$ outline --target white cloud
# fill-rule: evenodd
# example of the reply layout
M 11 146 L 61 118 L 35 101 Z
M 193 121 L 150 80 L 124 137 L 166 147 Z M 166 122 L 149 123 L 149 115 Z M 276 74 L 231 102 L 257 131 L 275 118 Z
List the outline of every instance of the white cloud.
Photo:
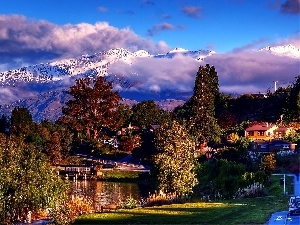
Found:
M 145 58 L 138 60 L 133 64 L 128 64 L 123 62 L 119 62 L 112 64 L 109 68 L 109 73 L 118 75 L 127 79 L 132 83 L 139 84 L 133 88 L 137 88 L 141 91 L 150 91 L 171 90 L 188 91 L 192 90 L 194 83 L 195 78 L 199 65 L 201 63 L 190 57 L 186 57 L 181 55 L 179 55 L 171 59 L 169 58 Z
M 2 88 L 0 85 L 0 105 L 12 103 L 11 102 L 17 101 L 24 98 L 25 97 L 27 98 L 36 96 L 37 94 L 37 92 L 24 90 L 23 89 L 18 87 L 18 88 L 11 86 L 5 86 L 7 87 L 2 86 Z
M 278 86 L 285 86 L 294 80 L 299 74 L 299 59 L 283 56 L 278 56 L 264 52 L 250 52 L 236 52 L 225 54 L 216 54 L 206 58 L 205 62 L 198 62 L 192 58 L 179 55 L 173 58 L 146 58 L 138 60 L 132 64 L 128 64 L 123 62 L 119 62 L 111 65 L 108 72 L 127 79 L 132 83 L 138 84 L 132 88 L 142 91 L 161 91 L 165 90 L 192 91 L 195 79 L 199 66 L 207 63 L 215 67 L 218 73 L 220 88 L 221 92 L 234 92 L 238 93 L 265 92 L 274 85 L 274 80 L 279 81 Z
M 33 64 L 45 61 L 54 60 L 59 58 L 74 57 L 84 54 L 92 54 L 96 52 L 104 51 L 113 48 L 125 48 L 132 51 L 143 49 L 153 54 L 164 52 L 168 49 L 166 43 L 162 42 L 156 44 L 150 40 L 139 37 L 133 31 L 126 27 L 122 29 L 118 29 L 109 25 L 107 22 L 97 22 L 93 24 L 82 23 L 78 24 L 68 24 L 60 26 L 46 21 L 32 21 L 23 16 L 17 15 L 5 16 L 7 15 L 0 15 L 0 65 L 14 58 L 23 58 L 27 60 L 26 62 Z
M 299 59 L 283 56 L 277 56 L 269 53 L 261 52 L 238 52 L 240 53 L 221 54 L 217 54 L 207 58 L 207 62 L 212 65 L 215 65 L 219 78 L 220 88 L 228 90 L 232 88 L 233 89 L 240 93 L 247 93 L 254 91 L 266 92 L 269 87 L 273 85 L 273 80 L 280 80 L 279 85 L 287 82 L 294 81 L 295 77 L 299 75 Z

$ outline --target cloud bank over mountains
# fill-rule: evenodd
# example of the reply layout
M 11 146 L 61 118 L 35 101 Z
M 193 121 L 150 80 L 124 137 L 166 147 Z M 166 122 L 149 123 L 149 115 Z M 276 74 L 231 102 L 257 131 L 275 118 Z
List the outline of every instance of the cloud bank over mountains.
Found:
M 106 51 L 113 48 L 125 48 L 131 51 L 136 51 L 141 49 L 145 49 L 154 54 L 168 51 L 169 47 L 163 42 L 156 43 L 136 35 L 130 28 L 118 29 L 109 25 L 107 22 L 98 22 L 94 24 L 83 23 L 75 24 L 58 25 L 42 20 L 35 21 L 19 15 L 0 15 L 0 70 L 2 71 L 21 67 L 25 65 L 29 65 L 71 57 L 76 57 L 83 54 L 92 54 L 97 52 Z
M 132 90 L 145 91 L 159 92 L 165 90 L 177 90 L 178 92 L 182 92 L 191 91 L 193 87 L 192 86 L 195 80 L 195 76 L 198 68 L 201 63 L 193 58 L 188 56 L 184 56 L 179 54 L 172 58 L 154 58 L 150 57 L 144 58 L 137 60 L 132 64 L 125 63 L 121 61 L 115 63 L 110 66 L 108 72 L 112 74 L 116 74 L 121 76 L 125 78 L 131 82 L 137 84 Z
M 191 57 L 179 55 L 172 58 L 141 58 L 131 65 L 120 61 L 111 65 L 108 71 L 126 78 L 136 84 L 131 90 L 141 92 L 146 91 L 159 92 L 167 90 L 192 91 L 196 74 L 199 66 L 208 63 L 215 66 L 219 76 L 220 90 L 224 92 L 249 93 L 254 92 L 266 92 L 268 88 L 272 88 L 273 80 L 278 80 L 278 86 L 285 85 L 299 75 L 299 57 L 291 57 L 271 54 L 268 52 L 258 51 L 258 46 L 262 46 L 267 41 L 259 40 L 227 53 L 215 54 L 206 58 L 203 62 L 195 60 Z M 143 49 L 152 54 L 166 54 L 171 48 L 163 41 L 157 43 L 141 37 L 136 34 L 129 28 L 119 29 L 111 26 L 106 22 L 72 24 L 58 25 L 42 20 L 37 21 L 18 15 L 1 15 L 0 20 L 0 72 L 35 64 L 46 63 L 66 58 L 74 58 L 86 54 L 91 54 L 115 48 L 125 48 L 132 52 Z M 290 43 L 300 48 L 298 33 L 286 40 L 280 40 L 273 45 Z M 24 92 L 19 90 L 19 95 L 12 89 L 1 88 L 0 94 L 9 98 L 15 98 Z M 192 17 L 200 17 L 201 8 L 185 8 L 184 12 Z M 150 32 L 157 32 L 161 29 L 180 29 L 165 25 L 161 27 L 157 27 Z M 288 7 L 282 10 L 288 11 Z
M 220 54 L 216 54 L 208 58 L 207 62 L 216 67 L 219 75 L 219 81 L 221 90 L 225 92 L 247 93 L 264 92 L 271 88 L 273 92 L 273 81 L 279 81 L 279 85 L 286 87 L 288 82 L 294 81 L 296 76 L 300 75 L 299 72 L 299 58 L 294 58 L 292 57 L 275 55 L 268 52 L 240 52 L 238 53 Z
M 176 90 L 180 92 L 185 92 L 192 91 L 197 71 L 200 65 L 209 64 L 215 66 L 217 72 L 219 77 L 220 91 L 227 93 L 235 93 L 239 94 L 248 93 L 256 93 L 260 92 L 264 93 L 268 90 L 273 91 L 274 86 L 274 81 L 278 81 L 278 86 L 285 87 L 296 79 L 294 78 L 299 75 L 299 65 L 300 53 L 298 48 L 298 55 L 295 57 L 286 56 L 281 54 L 277 55 L 273 52 L 263 51 L 235 52 L 224 54 L 213 54 L 207 57 L 202 61 L 196 61 L 193 57 L 185 56 L 179 54 L 172 58 L 146 58 L 140 59 L 131 64 L 125 63 L 120 61 L 111 65 L 108 73 L 117 74 L 137 84 L 133 89 L 141 91 L 150 91 L 159 92 L 165 90 Z

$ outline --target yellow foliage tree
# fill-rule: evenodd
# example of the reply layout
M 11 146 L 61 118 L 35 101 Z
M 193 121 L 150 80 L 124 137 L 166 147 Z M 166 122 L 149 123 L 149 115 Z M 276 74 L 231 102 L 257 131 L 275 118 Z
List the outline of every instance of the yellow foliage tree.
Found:
M 276 166 L 276 162 L 275 155 L 274 153 L 269 153 L 271 154 L 266 154 L 262 156 L 260 165 L 259 166 L 260 170 L 265 172 L 267 175 L 271 175 L 271 173 L 275 170 Z
M 191 193 L 193 188 L 198 182 L 196 177 L 195 168 L 195 159 L 194 155 L 195 145 L 191 138 L 183 126 L 176 122 L 175 121 L 170 124 L 166 124 L 161 127 L 157 139 L 157 144 L 159 153 L 156 156 L 154 160 L 159 172 L 158 173 L 158 178 L 160 191 L 167 193 L 176 193 L 180 195 Z

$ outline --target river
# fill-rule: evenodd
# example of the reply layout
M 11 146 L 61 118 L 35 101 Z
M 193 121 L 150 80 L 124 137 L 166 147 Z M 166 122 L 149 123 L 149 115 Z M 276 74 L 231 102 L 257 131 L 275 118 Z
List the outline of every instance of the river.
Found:
M 79 181 L 71 181 L 72 193 L 73 195 L 80 196 L 91 199 L 96 207 L 100 205 L 110 204 L 111 203 L 118 204 L 124 201 L 129 198 L 132 198 L 138 201 L 145 197 L 148 192 L 143 188 L 136 183 L 113 182 L 101 181 L 89 181 L 85 180 Z

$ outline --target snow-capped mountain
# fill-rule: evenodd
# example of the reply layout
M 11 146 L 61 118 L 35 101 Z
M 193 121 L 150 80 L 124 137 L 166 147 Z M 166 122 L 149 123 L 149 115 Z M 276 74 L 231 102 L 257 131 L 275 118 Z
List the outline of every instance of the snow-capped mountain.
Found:
M 156 55 L 150 55 L 146 50 L 140 50 L 134 53 L 122 48 L 114 49 L 90 55 L 83 55 L 79 58 L 65 59 L 49 63 L 30 66 L 4 72 L 0 72 L 0 82 L 3 85 L 11 85 L 21 81 L 26 82 L 36 82 L 41 83 L 46 82 L 63 80 L 67 76 L 71 77 L 80 75 L 85 76 L 104 76 L 108 75 L 108 66 L 118 61 L 122 61 L 131 64 L 141 58 L 149 57 L 160 58 L 171 58 L 178 54 L 181 54 L 195 58 L 197 60 L 202 60 L 208 56 L 215 54 L 215 52 L 207 50 L 192 51 L 184 50 L 180 48 L 176 48 L 166 54 Z
M 170 51 L 166 54 L 162 54 L 153 56 L 155 58 L 172 58 L 177 55 L 180 54 L 184 56 L 188 56 L 194 58 L 194 59 L 202 61 L 203 60 L 207 57 L 212 56 L 210 55 L 216 54 L 216 52 L 209 50 L 205 50 L 191 51 L 178 47 Z
M 290 44 L 288 45 L 282 46 L 278 46 L 272 47 L 268 46 L 259 50 L 259 51 L 264 52 L 268 52 L 277 55 L 282 56 L 286 56 L 296 58 L 300 58 L 300 49 Z
M 167 54 L 174 53 L 184 53 L 188 52 L 188 50 L 178 47 L 175 48 L 167 53 Z
M 37 82 L 41 83 L 45 82 L 62 80 L 66 76 L 75 76 L 79 75 L 88 76 L 96 74 L 98 76 L 105 76 L 108 74 L 107 71 L 109 65 L 117 61 L 121 60 L 125 62 L 132 63 L 138 58 L 147 57 L 152 57 L 149 53 L 143 50 L 138 51 L 133 53 L 125 49 L 120 48 L 118 49 L 112 49 L 108 51 L 97 53 L 93 55 L 83 55 L 79 58 L 65 59 L 49 63 L 30 66 L 4 72 L 0 72 L 0 82 L 3 84 L 13 84 L 20 81 L 29 82 Z
M 106 76 L 114 85 L 118 85 L 125 89 L 134 88 L 135 82 L 130 82 L 125 78 L 108 73 L 109 66 L 119 61 L 129 64 L 133 64 L 138 60 L 145 58 L 172 58 L 176 55 L 181 54 L 192 57 L 196 60 L 202 60 L 213 53 L 206 50 L 192 51 L 184 50 L 180 48 L 176 48 L 166 54 L 156 55 L 150 55 L 147 51 L 143 50 L 132 52 L 122 48 L 108 50 L 90 55 L 83 55 L 77 58 L 64 59 L 54 62 L 29 66 L 3 72 L 0 72 L 0 103 L 0 116 L 2 113 L 9 115 L 14 107 L 25 107 L 29 109 L 32 114 L 34 119 L 38 121 L 45 119 L 56 120 L 61 114 L 61 108 L 68 98 L 64 91 L 74 84 L 75 80 L 82 77 L 87 77 Z M 158 104 L 165 109 L 170 110 L 183 102 L 181 100 L 177 104 L 175 100 L 164 101 Z M 131 104 L 133 101 L 127 100 Z
M 201 61 L 218 53 L 208 50 L 191 51 L 181 48 L 176 48 L 165 54 L 152 55 L 144 50 L 132 52 L 122 48 L 118 48 L 89 55 L 85 55 L 75 58 L 63 59 L 58 61 L 42 64 L 29 66 L 3 72 L 0 72 L 0 115 L 4 113 L 9 116 L 13 108 L 18 107 L 25 107 L 29 109 L 36 121 L 39 121 L 44 119 L 53 120 L 57 119 L 61 114 L 61 108 L 68 99 L 68 97 L 65 92 L 78 78 L 87 77 L 106 76 L 109 81 L 125 90 L 131 90 L 132 95 L 123 97 L 123 103 L 127 103 L 130 105 L 137 103 L 137 99 L 132 99 L 131 96 L 140 96 L 143 95 L 153 96 L 153 93 L 148 93 L 134 92 L 135 88 L 140 85 L 141 80 L 138 81 L 128 80 L 131 74 L 127 74 L 127 76 L 120 76 L 116 74 L 110 74 L 109 67 L 118 62 L 124 63 L 127 65 L 134 65 L 141 60 L 148 59 L 173 58 L 179 55 Z M 168 110 L 172 110 L 177 106 L 183 104 L 185 100 L 176 97 L 188 96 L 192 93 L 183 92 L 177 93 L 165 93 L 161 90 L 159 98 L 155 101 L 160 107 Z M 273 54 L 300 58 L 300 53 L 299 49 L 291 45 L 286 46 L 267 47 L 258 51 L 268 52 Z

